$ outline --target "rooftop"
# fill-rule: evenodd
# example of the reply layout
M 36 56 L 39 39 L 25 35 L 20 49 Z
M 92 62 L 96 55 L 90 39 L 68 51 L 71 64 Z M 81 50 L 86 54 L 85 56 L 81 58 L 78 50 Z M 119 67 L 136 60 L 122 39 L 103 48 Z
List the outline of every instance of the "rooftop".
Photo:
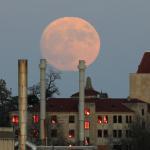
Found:
M 138 67 L 137 73 L 150 73 L 150 51 L 146 51 L 148 52 L 145 52 L 139 66 Z
M 90 77 L 87 77 L 85 89 L 85 97 L 88 98 L 108 98 L 108 94 L 106 93 L 101 92 L 103 91 L 99 92 L 97 91 L 93 88 L 92 84 L 92 81 Z M 71 98 L 79 98 L 79 92 L 77 92 L 73 94 L 72 93 Z
M 129 99 L 108 98 L 104 99 L 96 98 L 92 98 L 90 99 L 85 99 L 85 103 L 95 103 L 95 111 L 98 112 L 133 112 L 133 111 L 129 109 L 129 108 L 125 106 L 125 103 L 145 103 L 137 99 L 133 99 L 127 100 Z M 47 101 L 47 103 L 46 108 L 47 112 L 78 112 L 78 107 L 79 101 L 76 97 L 76 99 L 72 98 L 49 98 Z M 37 112 L 39 111 L 39 106 L 33 108 L 35 109 L 30 110 L 32 111 Z
M 87 77 L 87 79 L 85 89 L 85 104 L 87 103 L 91 103 L 95 104 L 95 111 L 98 112 L 134 112 L 128 108 L 125 104 L 126 103 L 145 103 L 137 99 L 133 99 L 127 98 L 126 99 L 122 98 L 108 98 L 108 95 L 104 95 L 104 93 L 94 90 L 90 77 Z M 46 102 L 46 111 L 49 112 L 78 112 L 79 98 L 79 92 L 78 92 L 74 94 L 69 98 L 48 98 Z M 39 105 L 37 106 L 32 108 L 31 111 L 37 112 L 40 110 Z M 106 92 L 105 94 L 107 94 Z

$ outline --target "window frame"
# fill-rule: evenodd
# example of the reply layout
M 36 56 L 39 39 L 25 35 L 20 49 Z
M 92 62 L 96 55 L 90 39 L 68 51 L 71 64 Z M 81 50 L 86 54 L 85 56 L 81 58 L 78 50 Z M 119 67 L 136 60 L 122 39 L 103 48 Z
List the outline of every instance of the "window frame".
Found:
M 116 138 L 117 138 L 117 130 L 115 128 L 113 131 L 113 137 Z
M 103 124 L 108 124 L 108 115 L 104 115 L 103 118 Z M 104 120 L 105 119 L 107 120 Z M 105 121 L 106 121 L 106 122 L 105 123 Z
M 68 132 L 69 139 L 70 138 L 75 138 L 75 130 L 74 129 L 70 129 Z M 70 137 L 70 135 L 71 135 L 71 136 Z
M 145 115 L 145 111 L 143 107 L 141 110 L 142 117 L 143 116 Z
M 108 131 L 109 130 L 105 129 L 103 131 L 103 137 L 106 138 L 108 137 Z
M 100 129 L 98 129 L 97 132 L 97 136 L 98 138 L 102 138 L 103 136 L 102 130 Z
M 58 134 L 58 133 L 57 129 L 51 129 L 51 138 L 57 138 Z
M 90 128 L 90 121 L 89 120 L 85 120 L 84 123 L 84 128 L 85 130 L 89 130 Z
M 122 138 L 122 130 L 118 130 L 118 138 Z
M 102 115 L 98 115 L 97 118 L 97 122 L 98 124 L 102 124 L 103 123 L 103 119 Z
M 70 115 L 69 118 L 69 123 L 75 123 L 75 116 L 74 115 Z
M 118 123 L 122 123 L 122 116 L 120 114 L 118 117 Z
M 113 123 L 117 123 L 117 115 L 113 115 Z
M 50 118 L 50 122 L 51 124 L 55 124 L 58 123 L 57 116 L 58 115 L 52 115 Z M 53 121 L 54 121 L 54 122 L 53 123 Z

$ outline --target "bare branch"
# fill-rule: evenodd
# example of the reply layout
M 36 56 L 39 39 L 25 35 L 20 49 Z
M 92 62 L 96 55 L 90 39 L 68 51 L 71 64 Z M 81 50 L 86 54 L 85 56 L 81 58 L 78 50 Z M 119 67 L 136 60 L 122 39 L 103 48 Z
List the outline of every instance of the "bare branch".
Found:
M 59 89 L 56 84 L 56 81 L 61 79 L 61 72 L 57 71 L 57 70 L 50 68 L 48 68 L 48 70 L 46 74 L 46 98 L 51 97 L 53 97 L 55 94 L 58 95 L 60 94 Z M 39 83 L 35 85 L 34 85 L 28 89 L 30 90 L 28 91 L 32 92 L 33 95 L 39 95 L 40 93 L 40 85 Z

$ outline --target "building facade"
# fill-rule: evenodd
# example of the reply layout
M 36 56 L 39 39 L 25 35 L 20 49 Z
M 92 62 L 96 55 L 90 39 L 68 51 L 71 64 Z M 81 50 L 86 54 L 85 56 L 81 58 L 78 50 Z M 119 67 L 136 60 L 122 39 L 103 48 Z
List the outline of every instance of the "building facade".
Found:
M 85 99 L 85 105 L 84 112 L 85 118 L 84 123 L 85 145 L 94 145 L 98 146 L 99 150 L 111 150 L 113 149 L 120 150 L 120 145 L 118 144 L 121 139 L 126 137 L 126 138 L 130 137 L 130 125 L 134 122 L 137 117 L 144 122 L 148 119 L 148 110 L 147 103 L 137 99 L 124 99 L 102 98 L 97 98 L 97 91 L 92 89 L 88 89 L 89 93 L 92 93 L 92 97 L 88 94 Z M 47 112 L 46 117 L 46 143 L 49 145 L 79 145 L 79 115 L 78 111 L 79 99 L 76 97 L 71 96 L 71 98 L 50 98 L 47 102 L 46 108 Z M 28 113 L 28 139 L 33 142 L 38 142 L 39 136 L 39 106 L 31 109 Z M 13 112 L 11 116 L 15 128 L 18 129 L 18 112 Z
M 136 73 L 131 73 L 130 76 L 130 97 L 133 98 L 137 98 L 142 100 L 148 103 L 150 103 L 150 51 L 148 51 L 144 53 L 143 57 Z
M 121 146 L 118 142 L 123 138 L 130 138 L 131 134 L 130 127 L 132 123 L 139 121 L 141 125 L 145 128 L 148 124 L 149 117 L 150 115 L 149 111 L 150 93 L 150 68 L 148 64 L 150 64 L 150 53 L 146 52 L 144 55 L 140 65 L 136 74 L 130 74 L 130 96 L 127 98 L 109 98 L 107 93 L 99 92 L 93 89 L 91 80 L 88 76 L 85 88 L 84 111 L 84 135 L 85 139 L 84 141 L 84 145 L 96 145 L 99 150 L 121 150 Z M 70 98 L 49 98 L 46 103 L 46 114 L 45 127 L 46 145 L 79 145 L 79 92 L 73 94 Z M 38 144 L 39 137 L 40 119 L 39 114 L 40 106 L 36 106 L 28 109 L 28 140 Z M 10 116 L 12 124 L 16 130 L 16 134 L 19 131 L 18 126 L 18 112 L 13 111 Z M 130 150 L 130 148 L 127 144 L 127 150 Z
M 0 149 L 5 150 L 14 150 L 15 140 L 13 130 L 13 128 L 9 127 L 1 127 L 0 130 Z

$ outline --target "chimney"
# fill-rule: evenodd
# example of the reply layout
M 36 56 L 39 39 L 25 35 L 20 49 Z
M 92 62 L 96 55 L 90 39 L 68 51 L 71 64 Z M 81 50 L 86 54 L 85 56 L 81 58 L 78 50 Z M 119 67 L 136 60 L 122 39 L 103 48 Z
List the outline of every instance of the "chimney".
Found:
M 79 60 L 79 66 L 78 64 L 79 74 L 79 107 L 78 105 L 79 109 L 79 139 L 80 145 L 84 145 L 84 103 L 85 95 L 84 91 L 86 90 L 84 90 L 85 86 L 84 88 L 85 84 L 85 68 L 86 70 L 85 61 L 83 60 Z
M 46 110 L 46 86 L 45 82 L 46 78 L 45 79 L 46 73 L 46 61 L 45 59 L 41 59 L 40 62 L 39 66 L 40 70 L 40 138 L 43 145 L 45 145 L 46 140 L 45 133 L 45 126 Z
M 27 60 L 21 59 L 22 60 L 18 60 L 18 88 L 19 104 L 19 127 L 20 131 L 19 138 L 19 149 L 22 150 L 26 150 L 26 146 L 25 143 L 26 145 L 27 135 Z

